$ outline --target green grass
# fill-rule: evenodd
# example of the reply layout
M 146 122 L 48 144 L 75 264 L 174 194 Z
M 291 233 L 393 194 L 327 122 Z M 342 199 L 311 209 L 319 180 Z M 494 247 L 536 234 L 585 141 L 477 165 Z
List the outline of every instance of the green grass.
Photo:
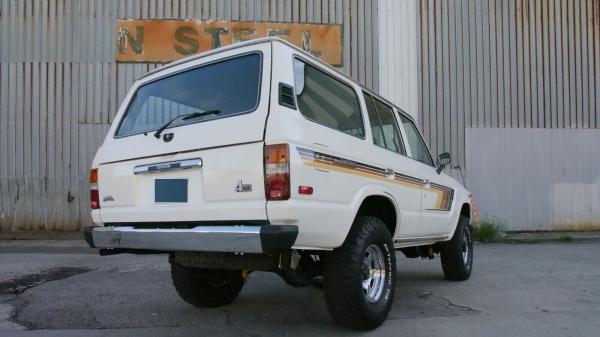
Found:
M 571 236 L 567 235 L 563 236 L 561 236 L 558 240 L 562 242 L 570 242 L 574 240 Z
M 486 243 L 496 242 L 505 235 L 502 229 L 501 225 L 489 222 L 481 222 L 479 227 L 475 227 L 473 235 L 473 240 L 477 242 Z

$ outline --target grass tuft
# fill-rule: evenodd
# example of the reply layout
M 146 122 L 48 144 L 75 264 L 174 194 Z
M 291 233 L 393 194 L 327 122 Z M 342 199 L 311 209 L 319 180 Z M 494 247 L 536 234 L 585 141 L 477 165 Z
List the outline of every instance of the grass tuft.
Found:
M 481 222 L 479 226 L 474 228 L 473 239 L 474 241 L 484 243 L 490 243 L 495 242 L 502 238 L 505 234 L 502 229 L 502 226 L 494 223 L 488 222 Z

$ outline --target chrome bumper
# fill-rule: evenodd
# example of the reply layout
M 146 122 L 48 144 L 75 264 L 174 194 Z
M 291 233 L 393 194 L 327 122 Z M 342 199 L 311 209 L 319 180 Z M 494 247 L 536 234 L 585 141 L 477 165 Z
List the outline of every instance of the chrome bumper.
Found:
M 297 226 L 287 225 L 264 225 L 260 226 L 202 226 L 186 229 L 137 229 L 133 227 L 88 227 L 84 229 L 84 236 L 91 248 L 105 248 L 134 249 L 160 251 L 187 251 L 220 252 L 267 253 L 288 250 L 294 243 L 298 233 Z

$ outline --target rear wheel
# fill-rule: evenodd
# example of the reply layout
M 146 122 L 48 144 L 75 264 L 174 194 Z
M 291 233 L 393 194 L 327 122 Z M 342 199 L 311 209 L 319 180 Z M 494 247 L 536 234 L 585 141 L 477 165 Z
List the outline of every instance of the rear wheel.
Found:
M 198 307 L 218 307 L 232 302 L 238 295 L 244 285 L 244 281 L 241 271 L 217 270 L 209 269 L 190 268 L 171 262 L 171 274 L 174 287 L 181 298 L 188 303 Z
M 466 217 L 461 215 L 455 232 L 451 240 L 442 244 L 441 251 L 441 256 L 442 266 L 446 280 L 463 281 L 468 279 L 471 273 L 473 262 L 473 252 L 472 229 Z
M 335 322 L 349 328 L 359 330 L 370 330 L 379 326 L 386 318 L 391 308 L 393 300 L 396 268 L 394 249 L 390 234 L 383 221 L 377 218 L 364 216 L 356 219 L 346 241 L 342 246 L 334 250 L 325 260 L 324 279 L 325 296 L 327 307 Z

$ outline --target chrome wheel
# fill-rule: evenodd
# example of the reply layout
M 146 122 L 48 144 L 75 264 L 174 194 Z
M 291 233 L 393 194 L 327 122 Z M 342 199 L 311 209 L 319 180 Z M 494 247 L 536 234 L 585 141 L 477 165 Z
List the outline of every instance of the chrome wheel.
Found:
M 368 302 L 373 303 L 378 301 L 383 292 L 386 276 L 385 259 L 382 250 L 376 245 L 370 245 L 366 250 L 364 254 L 362 266 L 362 286 L 363 292 Z
M 467 269 L 470 268 L 470 256 L 471 234 L 469 229 L 467 225 L 464 231 L 462 247 L 462 252 L 463 262 Z
M 454 281 L 462 281 L 467 280 L 470 276 L 473 264 L 474 256 L 474 248 L 472 238 L 472 228 L 469 223 L 469 219 L 461 215 L 455 231 L 450 241 L 443 242 L 440 246 L 440 251 L 442 266 L 446 279 Z

